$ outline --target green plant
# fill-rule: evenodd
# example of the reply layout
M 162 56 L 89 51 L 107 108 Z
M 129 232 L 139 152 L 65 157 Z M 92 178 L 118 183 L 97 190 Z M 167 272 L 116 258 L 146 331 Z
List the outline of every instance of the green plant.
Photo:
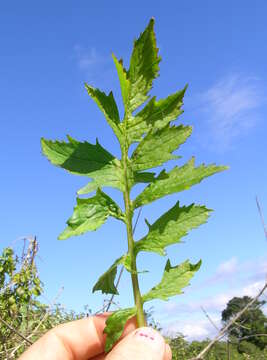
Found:
M 191 264 L 187 261 L 174 267 L 167 261 L 161 282 L 142 296 L 139 287 L 139 274 L 136 265 L 137 255 L 142 251 L 154 252 L 160 255 L 165 255 L 165 248 L 169 245 L 180 242 L 181 238 L 191 229 L 195 228 L 206 221 L 211 210 L 195 204 L 181 207 L 178 202 L 150 226 L 147 220 L 148 234 L 138 241 L 134 241 L 132 223 L 134 211 L 141 207 L 168 195 L 188 189 L 205 178 L 226 168 L 222 166 L 210 165 L 195 166 L 194 157 L 182 166 L 175 166 L 169 173 L 162 169 L 157 176 L 147 170 L 161 166 L 167 161 L 181 158 L 172 153 L 191 135 L 192 128 L 188 126 L 170 124 L 182 113 L 183 98 L 187 87 L 163 99 L 150 98 L 148 94 L 152 87 L 153 80 L 158 76 L 160 59 L 156 45 L 154 30 L 154 19 L 151 19 L 146 29 L 134 43 L 129 69 L 126 71 L 121 60 L 112 55 L 118 74 L 124 107 L 124 115 L 122 121 L 112 92 L 107 95 L 94 87 L 86 84 L 87 92 L 97 104 L 114 132 L 119 142 L 121 151 L 121 159 L 116 158 L 96 141 L 96 145 L 85 142 L 79 142 L 68 135 L 68 142 L 63 142 L 41 139 L 43 153 L 52 163 L 74 174 L 86 176 L 92 179 L 87 185 L 78 191 L 79 196 L 96 190 L 96 195 L 89 198 L 78 198 L 73 214 L 67 222 L 67 228 L 60 234 L 59 239 L 64 239 L 97 229 L 111 216 L 123 222 L 127 229 L 128 252 L 117 259 L 111 267 L 102 275 L 94 286 L 93 291 L 99 290 L 103 293 L 118 294 L 114 282 L 118 265 L 123 265 L 131 274 L 132 285 L 135 304 L 133 307 L 116 311 L 109 317 L 105 331 L 107 335 L 106 350 L 108 351 L 120 336 L 127 320 L 136 314 L 138 326 L 144 326 L 146 322 L 143 309 L 143 304 L 156 298 L 166 300 L 170 297 L 181 293 L 182 288 L 188 285 L 191 278 L 199 268 L 201 263 Z M 108 186 L 113 187 L 122 192 L 125 206 L 124 211 L 101 189 Z M 139 183 L 148 184 L 135 199 L 131 199 L 130 194 L 133 187 Z M 129 148 L 133 143 L 135 147 L 130 157 Z
M 60 304 L 56 304 L 48 306 L 40 302 L 40 298 L 44 291 L 43 284 L 40 279 L 35 261 L 38 249 L 37 239 L 25 239 L 23 249 L 21 254 L 19 254 L 9 247 L 3 249 L 0 255 L 0 359 L 9 359 L 17 358 L 26 350 L 30 343 L 35 341 L 50 329 L 62 323 L 82 318 L 90 311 L 87 307 L 84 313 L 77 313 L 64 309 Z M 25 337 L 31 342 L 25 342 Z
M 15 329 L 26 333 L 31 327 L 32 321 L 32 311 L 39 309 L 41 305 L 38 299 L 43 290 L 42 284 L 39 277 L 35 262 L 35 258 L 37 250 L 37 243 L 35 239 L 30 241 L 27 251 L 23 251 L 21 256 L 16 255 L 13 249 L 9 247 L 3 249 L 2 253 L 0 255 L 0 354 L 4 349 L 7 350 L 16 342 L 17 336 L 12 329 L 6 326 L 6 323 L 10 325 Z M 26 245 L 24 247 L 26 250 Z
M 253 344 L 262 350 L 262 349 L 266 348 L 267 342 L 267 324 L 267 319 L 263 312 L 261 308 L 266 304 L 266 300 L 258 300 L 247 310 L 243 314 L 229 329 L 228 334 L 233 340 L 238 342 L 242 345 L 239 349 L 249 347 L 248 343 Z M 227 304 L 226 308 L 222 312 L 222 321 L 226 324 L 231 321 L 233 317 L 247 305 L 253 298 L 246 296 L 242 297 L 233 297 Z M 244 347 L 242 344 L 244 341 Z M 246 352 L 245 350 L 240 352 Z
M 226 359 L 237 360 L 243 360 L 247 359 L 256 360 L 262 360 L 266 359 L 267 350 L 260 350 L 257 348 L 246 344 L 244 348 L 245 352 L 241 353 L 239 351 L 239 345 L 236 343 L 230 343 L 229 348 L 226 341 L 219 341 L 214 344 L 212 348 L 208 351 L 203 359 L 208 360 L 222 360 Z M 209 344 L 211 340 L 207 339 L 202 341 L 196 341 L 189 342 L 185 340 L 182 334 L 180 334 L 169 340 L 169 344 L 171 347 L 173 360 L 182 360 L 195 359 L 200 352 Z

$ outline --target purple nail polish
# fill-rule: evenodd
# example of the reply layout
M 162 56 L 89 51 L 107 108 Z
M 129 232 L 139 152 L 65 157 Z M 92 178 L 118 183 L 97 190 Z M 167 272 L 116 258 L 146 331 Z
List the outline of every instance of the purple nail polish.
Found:
M 147 344 L 150 348 L 155 350 L 158 354 L 160 353 L 164 354 L 165 350 L 165 342 L 161 335 L 156 331 L 152 328 L 147 327 L 143 327 L 138 329 L 133 333 L 134 336 L 137 340 Z

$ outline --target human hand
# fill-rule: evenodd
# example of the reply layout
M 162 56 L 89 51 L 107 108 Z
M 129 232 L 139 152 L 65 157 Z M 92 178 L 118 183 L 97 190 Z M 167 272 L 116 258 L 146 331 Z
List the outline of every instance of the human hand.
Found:
M 121 339 L 108 354 L 104 353 L 105 340 L 106 336 L 102 333 L 105 327 L 105 322 L 109 314 L 100 315 L 79 320 L 60 325 L 49 331 L 29 348 L 18 360 L 105 360 L 171 360 L 171 351 L 169 345 L 166 344 L 162 336 L 157 331 L 147 327 L 136 329 L 136 322 L 134 318 L 128 321 L 126 325 Z

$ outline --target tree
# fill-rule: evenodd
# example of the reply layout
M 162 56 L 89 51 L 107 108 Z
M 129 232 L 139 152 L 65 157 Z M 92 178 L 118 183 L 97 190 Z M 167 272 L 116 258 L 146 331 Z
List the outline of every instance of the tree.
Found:
M 267 302 L 258 300 L 239 318 L 238 323 L 234 323 L 230 328 L 228 334 L 230 338 L 237 340 L 240 346 L 239 348 L 242 353 L 242 349 L 241 342 L 244 341 L 251 343 L 257 346 L 258 348 L 263 349 L 267 346 L 267 319 L 263 312 L 260 308 Z M 235 315 L 247 305 L 252 299 L 247 296 L 241 297 L 234 297 L 227 303 L 227 307 L 222 312 L 222 320 L 225 324 L 229 322 L 233 317 Z

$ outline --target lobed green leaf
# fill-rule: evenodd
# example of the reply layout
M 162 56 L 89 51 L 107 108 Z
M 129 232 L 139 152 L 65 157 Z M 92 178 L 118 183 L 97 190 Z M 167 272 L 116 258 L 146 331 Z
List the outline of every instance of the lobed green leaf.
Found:
M 182 293 L 183 288 L 189 285 L 189 281 L 194 275 L 196 271 L 198 271 L 201 265 L 201 260 L 196 264 L 190 264 L 188 260 L 179 265 L 172 267 L 169 260 L 167 260 L 163 276 L 161 282 L 156 286 L 152 288 L 149 292 L 142 296 L 143 302 L 150 301 L 156 299 L 167 300 L 171 297 Z
M 133 307 L 131 308 L 121 309 L 112 313 L 112 315 L 108 318 L 106 322 L 106 326 L 103 333 L 107 334 L 106 342 L 105 347 L 105 352 L 106 352 L 110 351 L 113 345 L 118 341 L 122 334 L 127 321 L 131 318 L 136 315 L 137 311 L 137 307 Z
M 192 129 L 190 126 L 172 126 L 168 125 L 161 129 L 154 131 L 151 130 L 138 145 L 133 154 L 131 159 L 132 161 L 132 166 L 133 170 L 144 170 L 156 167 L 161 165 L 169 160 L 173 160 L 179 158 L 171 153 L 187 140 L 187 138 L 191 135 Z
M 102 293 L 107 294 L 114 294 L 118 295 L 119 293 L 114 283 L 115 281 L 116 276 L 117 272 L 117 263 L 114 263 L 98 280 L 96 284 L 94 286 L 92 292 L 94 292 L 100 290 Z
M 101 146 L 97 141 L 95 145 L 85 142 L 79 142 L 69 136 L 68 137 L 69 142 L 64 142 L 47 140 L 43 138 L 41 140 L 42 150 L 51 163 L 64 169 L 72 173 L 90 177 L 95 181 L 90 182 L 87 186 L 79 191 L 79 194 L 84 194 L 97 189 L 98 187 L 109 186 L 119 189 L 123 191 L 124 187 L 123 174 L 121 166 L 121 162 Z
M 205 178 L 214 174 L 222 171 L 228 168 L 225 166 L 217 166 L 213 164 L 206 166 L 203 164 L 195 168 L 195 161 L 193 157 L 190 161 L 181 167 L 176 167 L 168 173 L 162 171 L 156 179 L 148 186 L 144 190 L 134 201 L 134 209 L 144 205 L 152 202 L 158 199 L 167 195 L 189 189 L 192 186 L 200 182 Z
M 73 215 L 68 219 L 67 224 L 67 228 L 59 235 L 59 239 L 62 240 L 66 239 L 72 236 L 77 236 L 89 231 L 93 231 L 100 227 L 107 220 L 108 216 L 111 216 L 124 221 L 124 216 L 121 210 L 117 204 L 106 194 L 99 189 L 98 189 L 95 196 L 85 199 L 81 198 L 77 198 L 77 205 L 75 206 Z
M 100 290 L 102 293 L 109 294 L 114 294 L 118 295 L 119 294 L 115 284 L 114 284 L 117 272 L 117 266 L 119 265 L 123 265 L 130 273 L 131 271 L 131 260 L 130 256 L 127 254 L 122 256 L 114 262 L 108 270 L 102 275 L 100 277 L 97 282 L 94 286 L 93 288 L 93 292 Z
M 123 101 L 123 102 L 127 108 L 127 106 L 129 97 L 130 86 L 130 82 L 127 76 L 127 72 L 124 68 L 123 65 L 123 61 L 122 59 L 118 60 L 114 54 L 112 54 L 112 57 L 116 67 L 119 79 L 121 90 Z
M 108 96 L 103 92 L 100 91 L 100 90 L 88 85 L 89 84 L 85 84 L 88 93 L 98 106 L 103 113 L 108 123 L 111 127 L 119 140 L 123 139 L 122 138 L 120 123 L 119 112 L 112 92 L 110 92 Z
M 129 181 L 131 186 L 132 186 L 138 183 L 149 183 L 155 180 L 155 173 L 147 172 L 133 172 L 133 173 L 132 177 L 131 175 Z
M 204 206 L 194 205 L 180 207 L 178 201 L 174 206 L 159 218 L 154 224 L 150 225 L 148 234 L 143 238 L 135 243 L 134 248 L 135 254 L 141 251 L 155 252 L 161 255 L 166 255 L 165 248 L 170 245 L 180 242 L 182 237 L 186 236 L 189 230 L 196 228 L 207 221 L 209 214 L 212 210 L 208 209 Z
M 158 65 L 161 59 L 158 55 L 158 50 L 156 46 L 156 40 L 154 30 L 154 19 L 152 18 L 144 32 L 140 36 L 137 40 L 134 41 L 134 46 L 133 51 L 131 56 L 130 65 L 127 75 L 130 82 L 130 89 L 128 103 L 129 112 L 133 112 L 148 99 L 148 93 L 152 87 L 152 82 L 158 75 L 159 69 Z
M 172 121 L 176 119 L 184 111 L 181 108 L 183 104 L 183 98 L 188 85 L 186 85 L 184 89 L 173 94 L 164 99 L 157 101 L 154 96 L 143 109 L 135 116 L 130 117 L 127 124 L 127 137 L 129 144 L 134 142 L 138 142 L 142 140 L 142 136 L 147 133 L 152 129 L 160 129 L 164 127 Z
M 152 87 L 152 82 L 158 75 L 159 69 L 158 65 L 161 59 L 158 55 L 158 50 L 156 46 L 156 40 L 154 30 L 154 19 L 151 19 L 147 27 L 143 33 L 141 33 L 138 39 L 134 41 L 134 45 L 130 61 L 130 66 L 128 71 L 125 70 L 123 66 L 122 60 L 118 61 L 114 54 L 112 59 L 114 60 L 120 82 L 121 89 L 125 110 L 125 114 L 129 115 L 145 102 L 149 98 L 148 93 Z
M 130 167 L 127 167 L 127 176 L 129 184 L 130 188 L 131 187 L 139 183 L 149 183 L 155 180 L 155 173 L 147 172 L 142 172 L 134 171 Z M 113 177 L 113 173 L 108 176 L 109 174 L 104 173 L 103 178 L 102 178 L 100 173 L 98 177 L 97 178 L 96 176 L 94 181 L 90 182 L 78 191 L 78 194 L 81 195 L 86 194 L 90 192 L 95 190 L 98 187 L 104 186 L 104 185 L 108 186 L 108 185 L 112 186 L 114 178 Z M 119 186 L 124 187 L 124 180 L 123 178 Z M 121 167 L 120 170 L 121 172 Z
M 129 188 L 131 188 L 135 185 L 139 183 L 150 183 L 155 180 L 155 173 L 147 172 L 134 171 L 131 160 L 129 159 L 127 159 L 127 164 L 126 169 L 128 184 Z

